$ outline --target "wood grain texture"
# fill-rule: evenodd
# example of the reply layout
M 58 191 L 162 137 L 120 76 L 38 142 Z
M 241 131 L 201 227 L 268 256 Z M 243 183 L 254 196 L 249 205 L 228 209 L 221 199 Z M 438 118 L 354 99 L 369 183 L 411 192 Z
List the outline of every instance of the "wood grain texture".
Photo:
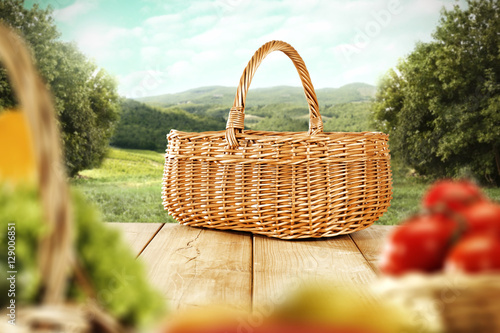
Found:
M 107 225 L 120 230 L 122 232 L 124 239 L 130 246 L 132 250 L 135 255 L 139 255 L 141 252 L 148 244 L 157 232 L 163 225 L 162 223 L 107 223 Z
M 369 263 L 375 273 L 379 274 L 378 265 L 378 261 L 381 250 L 387 235 L 395 226 L 378 225 L 374 225 L 369 228 L 352 234 L 350 236 L 357 246 L 365 258 Z
M 328 239 L 297 241 L 286 241 L 258 236 L 254 236 L 254 268 L 253 291 L 253 306 L 254 310 L 271 307 L 282 300 L 283 295 L 287 295 L 294 289 L 305 283 L 323 283 L 331 281 L 342 284 L 352 283 L 365 285 L 371 282 L 376 276 L 371 268 L 350 237 L 346 235 Z
M 251 236 L 247 234 L 218 231 L 188 227 L 175 224 L 165 224 L 156 236 L 142 253 L 139 258 L 143 260 L 146 264 L 150 280 L 155 287 L 164 292 L 172 310 L 195 306 L 200 306 L 212 304 L 220 304 L 229 305 L 238 309 L 247 310 L 251 309 L 252 249 Z

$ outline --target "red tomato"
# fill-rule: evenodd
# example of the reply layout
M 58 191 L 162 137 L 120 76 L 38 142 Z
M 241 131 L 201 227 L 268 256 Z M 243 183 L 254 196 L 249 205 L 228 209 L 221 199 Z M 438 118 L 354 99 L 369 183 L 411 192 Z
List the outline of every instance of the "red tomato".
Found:
M 500 272 L 500 238 L 492 234 L 475 234 L 465 237 L 459 241 L 446 258 L 445 265 L 445 271 L 450 272 L 477 273 L 484 272 Z
M 389 275 L 396 276 L 410 272 L 431 272 L 442 268 L 445 257 L 451 243 L 457 237 L 459 232 L 458 223 L 442 214 L 417 215 L 403 224 L 395 228 L 388 238 L 382 251 L 379 267 L 382 273 Z
M 457 181 L 451 180 L 442 180 L 434 183 L 428 190 L 424 196 L 422 202 L 424 208 L 434 211 L 442 212 L 447 210 L 456 211 L 454 212 L 460 211 L 474 203 L 484 200 L 484 196 L 478 186 L 467 180 L 461 180 Z
M 500 205 L 492 202 L 484 201 L 485 202 L 480 202 L 466 208 L 461 212 L 461 216 L 464 218 L 468 228 L 468 233 L 492 233 L 500 237 Z

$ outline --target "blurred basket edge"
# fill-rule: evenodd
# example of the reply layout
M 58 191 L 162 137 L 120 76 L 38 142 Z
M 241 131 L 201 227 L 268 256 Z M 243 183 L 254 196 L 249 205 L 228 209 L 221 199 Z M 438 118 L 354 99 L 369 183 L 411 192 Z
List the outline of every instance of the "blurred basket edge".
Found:
M 485 333 L 500 332 L 500 274 L 480 274 L 476 275 L 446 274 L 441 273 L 429 275 L 415 273 L 399 278 L 383 278 L 375 282 L 372 287 L 375 294 L 394 304 L 405 308 L 414 314 L 412 320 L 417 326 L 422 328 L 422 332 Z
M 73 220 L 68 186 L 62 162 L 60 135 L 56 122 L 52 98 L 33 65 L 33 60 L 22 38 L 15 32 L 0 22 L 0 63 L 6 68 L 11 84 L 23 111 L 26 113 L 32 138 L 37 168 L 38 189 L 45 217 L 44 221 L 47 225 L 49 232 L 38 244 L 38 263 L 41 279 L 42 291 L 40 304 L 29 306 L 20 306 L 16 303 L 16 326 L 7 323 L 9 309 L 1 309 L 0 331 L 17 333 L 32 332 L 120 332 L 124 331 L 120 324 L 97 305 L 90 296 L 85 304 L 71 304 L 66 301 L 65 296 L 69 274 L 73 272 L 82 285 L 89 281 L 81 281 L 84 277 L 75 257 L 72 239 Z

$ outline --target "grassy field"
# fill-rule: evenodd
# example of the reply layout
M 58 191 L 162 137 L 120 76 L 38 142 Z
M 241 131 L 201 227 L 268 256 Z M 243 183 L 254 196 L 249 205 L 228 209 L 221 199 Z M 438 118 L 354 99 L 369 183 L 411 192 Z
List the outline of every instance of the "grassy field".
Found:
M 175 222 L 164 210 L 161 201 L 161 186 L 164 158 L 162 153 L 140 150 L 128 150 L 111 148 L 108 156 L 100 168 L 91 170 L 82 171 L 79 176 L 70 182 L 100 208 L 105 221 L 114 222 Z M 396 224 L 409 215 L 418 211 L 420 198 L 428 185 L 417 178 L 407 176 L 405 170 L 393 162 L 393 197 L 390 208 L 377 223 L 382 224 Z M 484 189 L 488 196 L 496 200 L 500 200 L 500 188 Z
M 164 210 L 161 201 L 161 184 L 164 159 L 163 154 L 155 152 L 142 150 L 125 150 L 112 148 L 104 162 L 100 168 L 80 172 L 80 176 L 72 180 L 72 184 L 86 194 L 89 200 L 95 203 L 100 209 L 105 221 L 114 222 L 175 222 Z

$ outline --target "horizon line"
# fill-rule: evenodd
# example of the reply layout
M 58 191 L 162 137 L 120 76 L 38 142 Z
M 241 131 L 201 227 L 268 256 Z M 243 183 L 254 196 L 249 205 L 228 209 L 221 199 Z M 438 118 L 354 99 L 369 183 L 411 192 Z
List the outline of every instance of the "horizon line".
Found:
M 176 92 L 169 92 L 160 94 L 152 95 L 138 97 L 134 97 L 120 96 L 128 99 L 139 100 L 145 98 L 157 97 L 162 96 L 179 94 L 187 92 L 198 89 L 209 88 L 228 88 L 236 90 L 237 86 L 213 85 L 209 85 L 207 86 L 201 86 L 188 89 Z M 327 89 L 339 89 L 349 85 L 358 84 L 362 84 L 370 86 L 376 88 L 377 86 L 365 82 L 361 82 L 357 81 L 358 82 L 353 82 L 349 83 L 336 87 L 328 87 L 316 88 L 313 90 L 317 91 Z M 293 85 L 273 85 L 275 86 L 258 87 L 252 88 L 250 86 L 249 91 L 253 90 L 257 90 L 277 88 L 281 87 L 296 88 L 304 88 L 300 85 L 297 86 Z

